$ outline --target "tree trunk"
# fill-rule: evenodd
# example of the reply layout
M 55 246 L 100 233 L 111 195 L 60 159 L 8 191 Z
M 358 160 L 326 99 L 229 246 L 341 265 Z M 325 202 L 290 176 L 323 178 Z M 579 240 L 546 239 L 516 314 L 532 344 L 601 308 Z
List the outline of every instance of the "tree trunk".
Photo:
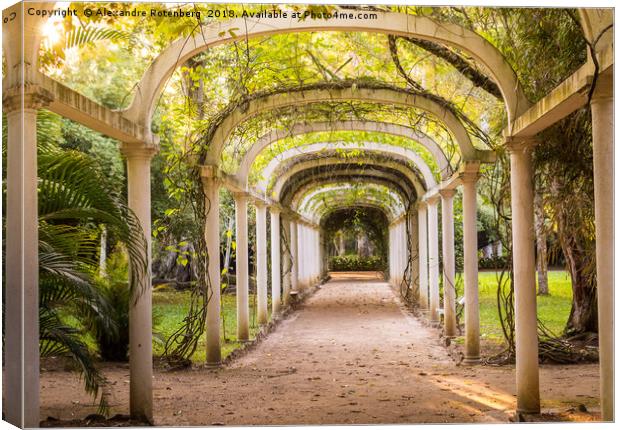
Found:
M 585 247 L 580 243 L 578 235 L 571 234 L 570 227 L 566 227 L 570 221 L 566 212 L 561 211 L 557 217 L 560 243 L 571 278 L 573 297 L 571 311 L 565 329 L 565 334 L 570 336 L 588 332 L 598 332 L 597 299 L 595 283 L 595 279 L 588 275 L 588 270 L 592 262 Z
M 543 200 L 540 194 L 536 192 L 534 201 L 535 213 L 536 242 L 537 250 L 537 265 L 538 287 L 538 295 L 549 295 L 548 277 L 547 260 L 548 262 L 547 245 L 547 238 L 545 226 L 545 218 Z
M 346 251 L 345 238 L 343 233 L 341 232 L 339 235 L 339 241 L 338 254 L 339 256 L 343 256 L 344 255 Z
M 100 245 L 99 262 L 99 276 L 104 277 L 107 275 L 107 267 L 106 263 L 107 257 L 107 229 L 105 225 L 101 225 Z
M 565 332 L 568 335 L 574 335 L 582 333 L 598 331 L 597 300 L 596 289 L 590 283 L 584 274 L 585 268 L 583 262 L 583 258 L 578 247 L 573 245 L 563 245 L 562 246 L 568 264 L 568 268 L 571 276 L 573 296 L 571 311 L 566 325 Z

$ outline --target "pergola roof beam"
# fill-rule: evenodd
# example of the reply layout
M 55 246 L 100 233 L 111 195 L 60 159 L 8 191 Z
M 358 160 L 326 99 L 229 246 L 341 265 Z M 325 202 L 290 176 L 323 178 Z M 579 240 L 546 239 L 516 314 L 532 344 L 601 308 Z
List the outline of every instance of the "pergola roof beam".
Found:
M 511 133 L 508 128 L 504 130 L 504 136 L 521 137 L 530 137 L 535 135 L 559 121 L 585 105 L 588 101 L 588 96 L 594 74 L 594 64 L 589 61 L 515 120 Z M 612 73 L 614 58 L 612 46 L 609 46 L 599 54 L 599 74 Z

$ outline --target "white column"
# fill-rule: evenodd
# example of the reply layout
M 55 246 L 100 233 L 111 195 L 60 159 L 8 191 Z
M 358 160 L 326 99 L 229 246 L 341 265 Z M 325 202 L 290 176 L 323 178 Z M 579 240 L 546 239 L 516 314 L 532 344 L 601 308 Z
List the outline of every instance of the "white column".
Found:
M 443 266 L 444 315 L 444 335 L 448 337 L 453 337 L 457 335 L 455 300 L 456 296 L 455 285 L 454 229 L 453 200 L 455 190 L 440 190 L 442 205 L 442 244 Z
M 294 291 L 298 291 L 298 267 L 299 261 L 298 256 L 297 223 L 295 220 L 291 220 L 290 225 L 290 247 L 292 256 L 291 259 L 291 289 Z
M 317 229 L 313 229 L 313 239 L 314 261 L 314 284 L 318 284 L 320 280 L 320 270 L 319 268 L 320 264 L 319 237 L 319 232 Z
M 313 263 L 312 258 L 312 247 L 311 230 L 309 226 L 306 226 L 304 236 L 304 245 L 307 250 L 307 254 L 306 258 L 307 262 L 306 275 L 306 281 L 308 286 L 311 287 L 312 285 L 312 267 Z
M 392 262 L 391 265 L 391 281 L 394 286 L 398 285 L 397 284 L 397 261 L 396 263 L 397 255 L 397 251 L 396 228 L 395 224 L 392 224 L 391 227 L 390 251 L 390 258 Z
M 316 285 L 318 277 L 317 272 L 318 259 L 317 256 L 317 249 L 316 242 L 317 244 L 316 235 L 316 230 L 313 226 L 310 231 L 311 232 L 312 252 L 313 253 L 312 258 L 312 285 Z
M 307 267 L 306 260 L 306 251 L 304 243 L 304 226 L 301 222 L 297 224 L 297 259 L 299 263 L 297 268 L 298 284 L 298 288 L 303 289 L 307 288 L 305 281 L 305 271 Z
M 155 147 L 134 147 L 125 143 L 121 149 L 127 163 L 128 205 L 134 212 L 139 220 L 147 242 L 146 258 L 148 263 L 146 274 L 140 279 L 139 285 L 135 286 L 135 293 L 129 309 L 129 335 L 130 343 L 129 348 L 130 382 L 130 412 L 133 418 L 152 422 L 152 404 L 153 400 L 152 387 L 152 290 L 151 279 L 151 213 L 150 166 L 151 160 L 156 151 Z
M 216 170 L 212 167 L 210 171 L 206 167 L 203 171 L 203 185 L 205 197 L 206 226 L 205 237 L 208 255 L 208 293 L 206 332 L 206 365 L 212 367 L 221 365 L 220 320 L 220 284 L 221 280 L 220 259 L 219 202 L 219 181 L 215 174 Z
M 436 195 L 427 200 L 428 226 L 428 241 L 429 253 L 428 257 L 429 263 L 429 291 L 430 311 L 429 315 L 431 322 L 435 323 L 439 322 L 439 315 L 438 311 L 440 302 L 439 287 L 439 266 L 438 243 L 438 221 L 437 204 L 440 196 Z
M 257 294 L 257 320 L 259 324 L 266 324 L 268 321 L 268 304 L 267 281 L 267 244 L 266 221 L 266 207 L 264 203 L 256 201 L 255 205 L 256 209 L 256 272 Z
M 393 253 L 393 249 L 394 245 L 393 240 L 394 240 L 393 229 L 392 225 L 388 225 L 388 258 L 389 276 L 389 280 L 392 285 L 394 282 L 394 272 Z
M 242 193 L 234 193 L 236 224 L 236 294 L 237 316 L 237 339 L 240 341 L 249 341 L 249 290 L 248 267 L 248 237 L 247 214 L 247 196 Z
M 289 250 L 283 249 L 281 254 L 282 276 L 282 301 L 285 306 L 289 304 L 290 302 L 292 260 L 289 251 L 292 253 L 290 237 L 291 236 L 289 219 L 282 214 L 281 217 L 281 227 L 284 231 L 284 236 L 288 242 Z
M 428 300 L 429 300 L 428 283 L 428 252 L 427 217 L 427 210 L 426 205 L 423 201 L 418 204 L 418 238 L 419 244 L 418 248 L 419 258 L 419 265 L 420 305 L 421 309 L 428 309 L 429 305 Z
M 397 259 L 398 269 L 397 267 L 398 281 L 398 286 L 400 290 L 403 279 L 403 228 L 402 219 L 397 224 L 397 239 L 398 243 L 397 252 L 398 257 Z
M 39 317 L 38 265 L 37 153 L 36 126 L 37 109 L 42 107 L 52 98 L 37 94 L 21 94 L 22 87 L 4 93 L 3 106 L 7 116 L 8 139 L 7 144 L 7 166 L 6 265 L 5 350 L 5 419 L 17 427 L 39 427 Z
M 538 357 L 537 317 L 535 273 L 534 228 L 533 195 L 532 141 L 514 141 L 509 144 L 511 167 L 511 197 L 512 219 L 513 253 L 513 262 L 515 306 L 516 366 L 517 396 L 517 411 L 524 413 L 540 413 Z
M 299 269 L 299 283 L 304 289 L 308 287 L 307 276 L 307 271 L 308 267 L 307 260 L 306 235 L 306 231 L 305 224 L 301 223 L 299 226 L 299 238 L 298 236 L 299 244 L 299 258 L 300 262 Z
M 320 279 L 322 279 L 325 274 L 327 270 L 326 263 L 325 249 L 325 245 L 324 240 L 325 242 L 324 234 L 319 229 L 319 240 L 318 238 L 319 244 L 318 242 L 319 250 L 319 271 Z
M 280 310 L 281 304 L 281 266 L 280 231 L 280 210 L 274 206 L 270 206 L 271 226 L 271 267 L 272 271 L 271 275 L 272 283 L 272 312 L 275 316 Z
M 408 255 L 407 250 L 407 240 L 406 223 L 406 219 L 404 216 L 400 224 L 401 256 L 401 283 L 405 282 L 405 271 L 407 264 Z
M 463 271 L 465 303 L 464 313 L 465 317 L 465 353 L 464 364 L 474 364 L 480 362 L 480 343 L 478 281 L 477 231 L 477 215 L 476 184 L 478 179 L 477 166 L 476 171 L 461 174 L 461 178 L 463 194 L 462 200 L 463 214 L 463 241 L 464 267 Z
M 307 258 L 308 264 L 306 270 L 306 282 L 309 287 L 312 286 L 312 258 L 311 235 L 311 231 L 309 226 L 305 226 L 304 241 L 304 245 L 307 250 Z
M 397 244 L 396 249 L 397 259 L 396 257 L 397 265 L 397 285 L 400 290 L 402 279 L 402 269 L 403 271 L 402 264 L 402 222 L 398 221 L 396 225 L 396 230 L 397 238 L 396 236 Z
M 391 248 L 392 246 L 393 270 L 393 281 L 394 285 L 398 285 L 398 235 L 397 226 L 395 223 L 392 227 L 392 243 Z
M 597 282 L 598 310 L 600 381 L 602 420 L 607 421 L 614 421 L 614 352 L 613 348 L 614 322 L 614 226 L 614 150 L 613 145 L 614 115 L 613 92 L 613 72 L 599 76 L 591 103 L 594 177 Z
M 409 220 L 409 235 L 410 237 L 409 242 L 411 247 L 410 251 L 409 260 L 411 275 L 411 287 L 413 294 L 412 298 L 415 303 L 419 303 L 420 299 L 419 267 L 418 233 L 418 214 L 417 210 L 414 210 Z

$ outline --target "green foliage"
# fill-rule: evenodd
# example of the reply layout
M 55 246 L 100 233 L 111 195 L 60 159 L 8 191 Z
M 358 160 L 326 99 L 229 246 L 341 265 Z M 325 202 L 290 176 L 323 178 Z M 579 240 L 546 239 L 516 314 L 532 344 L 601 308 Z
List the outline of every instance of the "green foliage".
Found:
M 333 256 L 329 258 L 329 270 L 334 271 L 383 271 L 386 267 L 385 262 L 380 256 L 374 256 L 364 257 L 353 254 L 354 255 Z
M 339 241 L 341 235 L 344 240 L 346 237 L 357 238 L 360 233 L 366 236 L 375 249 L 375 255 L 379 256 L 384 262 L 387 258 L 387 251 L 388 221 L 385 215 L 380 210 L 373 208 L 364 208 L 358 207 L 351 209 L 341 209 L 330 213 L 322 219 L 321 224 L 324 234 L 324 241 L 328 256 L 332 248 L 331 244 L 335 241 Z
M 129 317 L 130 291 L 127 280 L 128 266 L 127 258 L 122 250 L 117 250 L 108 257 L 106 265 L 106 275 L 99 283 L 99 289 L 108 306 L 106 317 L 114 322 L 114 330 L 106 329 L 104 322 L 99 316 L 89 323 L 98 347 L 99 353 L 103 360 L 124 362 L 128 360 L 129 338 Z
M 90 333 L 117 333 L 118 327 L 112 312 L 113 308 L 103 291 L 104 284 L 97 280 L 100 226 L 104 225 L 116 242 L 123 243 L 127 250 L 132 273 L 130 290 L 139 293 L 135 288 L 137 281 L 144 276 L 146 266 L 145 239 L 137 219 L 127 207 L 117 189 L 117 184 L 104 173 L 97 160 L 83 153 L 73 150 L 64 151 L 60 149 L 66 142 L 63 135 L 63 121 L 57 116 L 46 111 L 39 111 L 37 120 L 39 215 L 39 336 L 41 357 L 66 355 L 83 377 L 86 390 L 96 398 L 101 394 L 100 387 L 104 379 L 94 362 L 90 344 Z M 3 128 L 3 151 L 6 156 L 7 129 Z M 106 410 L 106 398 L 100 395 L 100 411 Z M 3 199 L 6 191 L 3 187 Z
M 481 269 L 496 269 L 500 270 L 505 268 L 509 266 L 509 263 L 506 256 L 495 256 L 493 257 L 483 258 L 479 259 L 478 266 Z
M 98 395 L 103 378 L 94 365 L 88 348 L 80 333 L 92 331 L 96 337 L 119 333 L 119 325 L 114 313 L 115 305 L 104 285 L 97 285 L 95 273 L 98 269 L 99 225 L 104 225 L 117 239 L 125 244 L 131 268 L 131 283 L 128 292 L 140 293 L 135 286 L 144 275 L 146 266 L 145 240 L 138 220 L 114 192 L 92 159 L 78 152 L 52 150 L 39 155 L 39 235 L 40 283 L 40 339 L 42 355 L 66 355 L 73 360 L 84 377 L 86 390 L 94 396 Z M 64 322 L 62 317 L 65 313 L 77 318 L 77 326 L 72 326 Z M 105 407 L 105 398 L 101 396 L 101 407 Z

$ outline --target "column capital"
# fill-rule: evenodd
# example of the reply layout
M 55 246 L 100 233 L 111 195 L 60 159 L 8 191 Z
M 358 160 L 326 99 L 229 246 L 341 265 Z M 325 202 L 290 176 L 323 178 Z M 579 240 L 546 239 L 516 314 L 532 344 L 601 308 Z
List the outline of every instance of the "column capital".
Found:
M 426 202 L 428 206 L 434 206 L 439 202 L 440 196 L 439 194 L 435 194 L 426 198 Z
M 592 95 L 591 104 L 599 103 L 609 101 L 613 101 L 613 73 L 608 72 L 601 74 L 597 77 L 595 85 L 596 85 Z
M 232 194 L 235 201 L 240 200 L 246 200 L 246 201 L 251 198 L 251 196 L 248 192 L 242 191 L 235 191 L 230 194 Z
M 219 170 L 217 166 L 209 165 L 203 165 L 199 166 L 200 170 L 200 174 L 202 182 L 203 188 L 206 191 L 210 187 L 218 187 L 223 183 L 222 178 Z
M 473 184 L 477 183 L 477 182 L 481 176 L 479 172 L 463 172 L 459 174 L 459 180 L 460 178 L 462 184 L 469 184 L 473 183 Z
M 265 208 L 268 206 L 266 202 L 265 202 L 259 198 L 255 197 L 253 197 L 252 201 L 255 207 L 260 208 Z
M 150 160 L 160 149 L 156 146 L 144 144 L 142 145 L 129 144 L 125 142 L 122 142 L 119 148 L 122 155 L 126 158 L 130 159 L 134 159 L 138 158 Z
M 28 84 L 21 87 L 16 87 L 10 88 L 4 92 L 2 99 L 3 109 L 8 113 L 19 111 L 22 109 L 32 109 L 37 110 L 43 108 L 51 103 L 55 99 L 52 93 L 38 85 L 32 84 Z
M 540 143 L 538 139 L 532 136 L 522 137 L 506 136 L 504 145 L 507 149 L 509 153 L 520 152 L 529 152 L 533 151 L 534 147 Z
M 427 206 L 427 203 L 425 201 L 421 200 L 416 203 L 416 209 L 417 207 L 418 211 L 420 210 L 426 210 Z
M 276 215 L 276 214 L 280 214 L 282 212 L 281 208 L 276 205 L 269 205 L 269 209 L 270 213 Z
M 456 190 L 454 189 L 440 189 L 438 192 L 442 199 L 448 199 L 453 198 L 456 193 Z

